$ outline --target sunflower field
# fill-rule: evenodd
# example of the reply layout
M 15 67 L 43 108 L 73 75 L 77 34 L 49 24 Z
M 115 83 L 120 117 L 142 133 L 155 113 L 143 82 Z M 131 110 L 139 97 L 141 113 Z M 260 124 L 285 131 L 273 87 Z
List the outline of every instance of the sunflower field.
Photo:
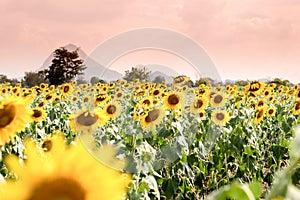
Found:
M 297 126 L 300 122 L 300 85 L 287 86 L 273 83 L 266 83 L 259 81 L 249 81 L 246 86 L 232 85 L 222 85 L 212 86 L 202 84 L 196 87 L 188 87 L 184 79 L 169 85 L 165 83 L 159 84 L 138 80 L 130 82 L 123 80 L 108 83 L 86 84 L 77 84 L 76 81 L 57 86 L 43 84 L 30 88 L 22 87 L 20 83 L 12 87 L 9 83 L 0 85 L 0 200 L 31 199 L 173 199 L 297 199 L 300 193 L 299 187 L 300 175 L 300 128 L 297 132 Z

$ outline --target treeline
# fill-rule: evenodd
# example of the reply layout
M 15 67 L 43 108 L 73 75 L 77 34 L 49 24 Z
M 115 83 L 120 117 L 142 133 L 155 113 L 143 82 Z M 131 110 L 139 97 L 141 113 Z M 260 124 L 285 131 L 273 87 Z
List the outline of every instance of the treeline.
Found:
M 18 83 L 21 83 L 23 87 L 32 87 L 38 85 L 42 83 L 47 83 L 51 85 L 58 85 L 75 80 L 80 84 L 90 82 L 91 84 L 95 84 L 99 82 L 106 83 L 106 81 L 99 78 L 95 76 L 88 81 L 83 78 L 84 71 L 86 68 L 84 64 L 84 60 L 79 57 L 78 51 L 79 49 L 72 51 L 68 51 L 65 47 L 60 47 L 54 51 L 54 57 L 50 66 L 46 69 L 41 70 L 37 72 L 25 72 L 25 76 L 20 80 L 14 79 L 9 79 L 5 74 L 0 74 L 0 84 L 9 83 L 13 86 Z M 247 85 L 251 81 L 245 80 L 241 80 L 237 81 L 227 80 L 224 82 L 219 82 L 213 79 L 209 78 L 201 78 L 194 82 L 188 77 L 184 75 L 181 76 L 173 77 L 173 84 L 180 85 L 186 85 L 190 87 L 196 87 L 202 84 L 211 86 L 222 85 L 231 85 L 235 84 L 241 86 Z M 130 68 L 132 70 L 126 70 L 123 79 L 128 81 L 132 81 L 138 79 L 141 81 L 145 80 L 149 82 L 160 83 L 166 82 L 165 77 L 161 76 L 156 76 L 153 80 L 149 80 L 151 73 L 145 66 L 138 66 Z M 275 83 L 281 85 L 290 86 L 294 84 L 287 80 L 283 80 L 279 78 L 276 78 L 266 83 Z

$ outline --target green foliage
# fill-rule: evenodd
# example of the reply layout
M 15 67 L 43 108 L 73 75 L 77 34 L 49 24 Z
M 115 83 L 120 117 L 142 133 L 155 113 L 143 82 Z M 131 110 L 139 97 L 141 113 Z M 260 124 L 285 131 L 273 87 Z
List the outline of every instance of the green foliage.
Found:
M 165 80 L 166 79 L 162 76 L 156 76 L 152 82 L 157 83 L 163 83 Z
M 54 58 L 50 67 L 49 68 L 39 72 L 40 74 L 44 74 L 45 75 L 45 79 L 48 80 L 51 85 L 59 85 L 73 80 L 76 76 L 84 74 L 82 72 L 86 67 L 85 68 L 83 64 L 84 60 L 80 59 L 78 53 L 78 48 L 74 51 L 70 52 L 66 48 L 62 47 L 60 48 L 55 50 L 54 53 Z
M 22 80 L 22 85 L 26 87 L 31 87 L 39 85 L 42 83 L 45 83 L 44 77 L 39 74 L 35 72 L 25 72 L 25 75 L 23 79 Z
M 130 71 L 128 70 L 125 71 L 125 76 L 123 78 L 128 81 L 133 81 L 137 79 L 142 80 L 149 80 L 149 79 L 151 72 L 152 71 L 148 71 L 148 69 L 144 66 L 140 66 L 136 67 L 132 67 Z
M 20 82 L 18 80 L 14 78 L 15 79 L 9 79 L 6 75 L 0 74 L 0 84 L 2 84 L 8 82 L 13 86 L 17 84 L 18 83 Z

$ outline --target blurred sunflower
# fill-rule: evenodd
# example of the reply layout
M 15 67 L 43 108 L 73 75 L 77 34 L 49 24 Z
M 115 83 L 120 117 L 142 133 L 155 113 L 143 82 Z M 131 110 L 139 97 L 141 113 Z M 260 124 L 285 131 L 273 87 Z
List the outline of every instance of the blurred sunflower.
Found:
M 178 93 L 169 93 L 168 95 L 164 96 L 164 99 L 163 104 L 166 109 L 171 110 L 178 110 L 184 107 L 185 103 L 185 97 L 182 93 L 176 92 Z
M 230 119 L 229 113 L 225 110 L 214 110 L 212 113 L 212 118 L 211 118 L 213 122 L 217 125 L 222 126 L 226 125 L 226 124 Z
M 104 114 L 110 119 L 114 119 L 118 117 L 119 115 L 120 117 L 121 111 L 121 106 L 118 102 L 114 101 L 112 102 L 107 104 L 104 108 Z
M 300 89 L 296 89 L 298 90 L 295 90 L 295 97 L 296 99 L 300 99 Z
M 28 199 L 37 200 L 42 199 L 46 200 L 61 199 L 70 199 L 74 200 L 91 199 L 121 199 L 125 196 L 131 179 L 129 175 L 107 167 L 98 162 L 90 155 L 80 142 L 75 145 L 67 146 L 61 138 L 57 140 L 53 139 L 52 142 L 51 153 L 45 154 L 45 152 L 36 146 L 33 141 L 26 141 L 26 150 L 27 158 L 26 162 L 20 162 L 17 157 L 12 155 L 5 158 L 5 162 L 10 170 L 12 170 L 17 176 L 17 181 L 10 180 L 1 186 L 4 189 L 0 191 L 0 196 L 9 199 L 15 199 L 24 200 Z
M 300 114 L 300 100 L 296 101 L 294 106 L 293 109 L 293 114 L 296 115 Z
M 257 124 L 258 124 L 262 121 L 265 114 L 265 107 L 262 107 L 258 109 L 255 116 L 254 123 Z
M 197 97 L 199 98 L 196 98 L 192 104 L 191 103 L 190 108 L 191 112 L 195 113 L 199 113 L 199 112 L 204 110 L 207 106 L 208 102 L 206 98 L 201 97 Z
M 70 122 L 69 124 L 71 128 L 74 132 L 82 132 L 89 131 L 89 132 L 93 131 L 99 126 L 101 126 L 107 123 L 108 119 L 107 117 L 103 112 L 103 110 L 95 109 L 97 110 L 83 110 L 75 113 L 70 116 Z
M 46 111 L 44 109 L 40 108 L 36 107 L 38 108 L 33 108 L 32 111 L 31 117 L 32 121 L 39 122 L 44 120 L 47 116 Z
M 28 102 L 28 99 L 19 97 L 11 97 L 1 100 L 0 105 L 0 146 L 1 146 L 8 142 L 16 133 L 24 130 L 29 122 L 31 122 L 31 117 L 30 117 L 32 113 L 28 106 L 30 102 Z
M 211 106 L 214 108 L 219 108 L 223 106 L 225 104 L 226 100 L 224 94 L 223 94 L 219 92 L 218 92 L 214 94 L 213 95 L 210 100 Z
M 143 129 L 147 129 L 147 130 L 151 129 L 155 129 L 156 126 L 161 123 L 165 115 L 165 114 L 164 110 L 160 107 L 156 107 L 146 113 L 141 119 L 141 125 Z

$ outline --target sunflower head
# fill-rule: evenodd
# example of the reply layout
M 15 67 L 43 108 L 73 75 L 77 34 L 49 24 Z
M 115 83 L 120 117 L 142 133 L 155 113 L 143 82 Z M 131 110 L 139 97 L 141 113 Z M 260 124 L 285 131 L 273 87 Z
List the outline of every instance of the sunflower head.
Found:
M 164 115 L 164 110 L 162 108 L 158 107 L 156 107 L 147 112 L 141 119 L 141 124 L 143 129 L 153 129 L 159 124 L 162 122 Z
M 221 93 L 218 92 L 218 93 L 213 94 L 213 95 L 210 100 L 211 106 L 214 108 L 218 108 L 222 107 L 225 103 L 226 102 L 225 95 Z
M 223 126 L 227 124 L 227 123 L 230 119 L 229 113 L 227 111 L 223 110 L 214 110 L 212 113 L 212 120 L 216 125 Z
M 184 107 L 185 103 L 185 98 L 183 94 L 178 92 L 176 93 L 171 93 L 165 96 L 164 97 L 164 103 L 163 103 L 165 108 L 171 110 L 178 110 Z
M 12 97 L 5 99 L 1 100 L 0 105 L 0 145 L 7 143 L 10 139 L 14 137 L 16 133 L 21 131 L 25 129 L 27 124 L 27 123 L 31 122 L 31 117 L 30 119 L 31 112 L 29 108 L 28 107 L 29 102 L 26 98 L 16 97 Z

